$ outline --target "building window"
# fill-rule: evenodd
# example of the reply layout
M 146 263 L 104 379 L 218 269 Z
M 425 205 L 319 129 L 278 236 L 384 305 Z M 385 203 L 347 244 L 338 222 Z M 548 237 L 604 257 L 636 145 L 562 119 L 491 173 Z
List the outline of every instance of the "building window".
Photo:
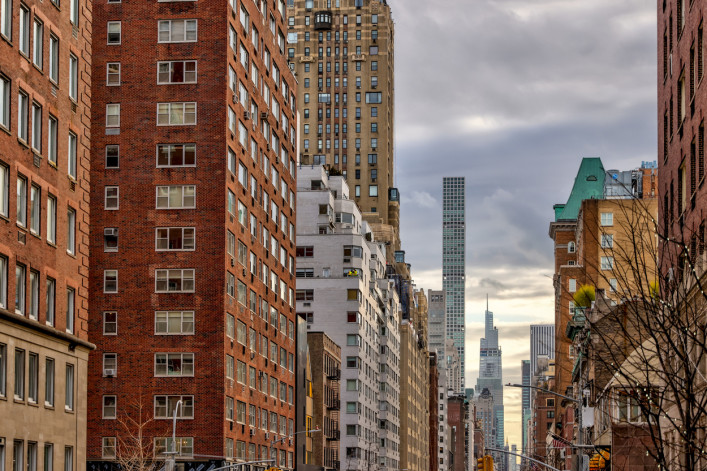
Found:
M 47 142 L 48 146 L 47 151 L 47 159 L 49 163 L 55 166 L 57 162 L 58 130 L 58 124 L 57 119 L 53 116 L 49 115 L 48 122 L 48 137 Z
M 601 234 L 601 247 L 604 248 L 613 248 L 613 235 L 611 234 Z
M 178 456 L 187 457 L 191 457 L 193 454 L 193 437 L 176 437 L 174 443 L 172 437 L 156 437 L 154 440 L 154 451 L 157 456 L 164 456 L 166 452 L 170 451 L 174 449 L 176 450 Z
M 102 458 L 107 459 L 116 459 L 116 447 L 117 449 L 116 441 L 116 437 L 102 437 Z
M 194 376 L 194 357 L 193 353 L 155 353 L 155 376 Z
M 78 98 L 78 58 L 74 54 L 70 54 L 69 63 L 70 63 L 69 67 L 70 71 L 69 78 L 69 96 L 72 100 L 76 102 Z M 72 6 L 73 2 L 77 0 L 72 0 Z
M 69 131 L 68 140 L 68 156 L 67 160 L 68 170 L 68 174 L 72 179 L 76 180 L 77 176 L 77 136 L 73 133 Z
M 196 148 L 196 144 L 159 144 L 157 147 L 157 167 L 191 167 L 195 166 Z
M 33 184 L 30 190 L 30 230 L 33 234 L 38 235 L 40 234 L 41 208 L 41 188 Z
M 6 397 L 7 373 L 7 344 L 0 344 L 0 397 Z
M 20 6 L 19 23 L 19 51 L 26 56 L 29 56 L 30 34 L 30 12 L 28 8 L 23 5 Z
M 602 256 L 600 262 L 601 266 L 601 270 L 612 270 L 614 267 L 614 257 L 610 256 Z
M 25 92 L 21 90 L 18 94 L 18 122 L 17 127 L 18 139 L 28 143 L 28 117 L 29 97 Z
M 194 269 L 155 269 L 155 293 L 178 292 L 194 292 L 195 281 L 194 280 Z
M 119 86 L 121 83 L 121 62 L 108 62 L 106 68 L 106 86 Z
M 568 243 L 568 253 L 575 253 L 576 249 L 576 245 L 575 242 L 572 241 Z
M 158 84 L 192 83 L 197 83 L 197 61 L 192 60 L 190 61 L 178 61 L 158 62 L 157 67 L 157 78 Z
M 44 28 L 42 23 L 35 18 L 33 25 L 33 63 L 41 70 L 43 67 L 43 32 Z
M 38 319 L 39 305 L 39 280 L 40 276 L 38 272 L 34 270 L 30 270 L 29 295 L 29 315 L 30 319 L 36 320 Z
M 0 34 L 11 40 L 12 16 L 12 0 L 0 0 Z
M 115 377 L 117 374 L 117 353 L 103 353 L 103 377 Z
M 65 393 L 65 410 L 70 411 L 74 410 L 74 365 L 70 364 L 66 364 L 66 373 L 65 384 L 66 388 Z
M 25 471 L 24 466 L 24 440 L 14 440 L 13 447 L 13 471 Z
M 108 311 L 103 313 L 103 335 L 117 335 L 117 315 L 118 315 L 116 311 Z
M 107 145 L 105 149 L 105 168 L 119 168 L 119 145 Z
M 39 359 L 38 354 L 30 352 L 28 356 L 28 402 L 36 404 L 38 400 L 39 378 Z
M 569 279 L 568 287 L 568 291 L 571 293 L 572 293 L 576 292 L 577 286 L 577 284 L 576 279 Z
M 46 324 L 53 326 L 55 322 L 55 306 L 56 282 L 52 277 L 47 277 L 46 280 Z
M 69 207 L 67 211 L 67 253 L 71 255 L 75 255 L 76 251 L 75 247 L 76 237 L 76 212 L 73 208 Z
M 103 397 L 102 414 L 102 419 L 115 419 L 116 417 L 117 401 L 117 397 L 114 395 L 107 395 Z
M 53 471 L 53 444 L 49 443 L 44 443 L 44 471 Z M 4 458 L 4 455 L 0 449 L 0 459 Z
M 155 335 L 187 335 L 194 334 L 194 311 L 155 311 Z
M 104 270 L 104 288 L 103 293 L 118 293 L 118 270 Z
M 612 292 L 616 292 L 617 290 L 617 280 L 616 278 L 612 278 L 609 280 L 610 290 Z
M 600 222 L 601 226 L 612 226 L 613 224 L 613 213 L 611 212 L 602 212 L 600 215 Z
M 196 124 L 196 102 L 176 102 L 172 103 L 157 103 L 157 126 L 182 126 Z
M 75 305 L 75 290 L 72 288 L 67 288 L 67 298 L 66 321 L 67 325 L 65 330 L 69 333 L 74 333 L 74 329 Z
M 158 21 L 158 42 L 162 43 L 175 42 L 193 42 L 197 41 L 197 19 L 192 19 L 190 20 L 162 20 Z
M 74 468 L 73 463 L 73 447 L 69 446 L 65 446 L 64 461 L 64 471 L 73 471 Z
M 115 227 L 104 228 L 104 252 L 117 252 L 119 247 L 119 229 Z
M 187 227 L 172 227 L 168 228 L 156 228 L 156 251 L 190 251 L 195 250 L 195 229 Z
M 184 185 L 180 186 L 156 186 L 156 209 L 184 209 L 195 208 L 195 185 Z
M 119 210 L 119 186 L 105 186 L 105 199 L 104 210 Z
M 10 125 L 10 101 L 11 81 L 6 77 L 0 74 L 0 125 L 9 131 Z M 2 5 L 9 0 L 0 0 L 0 2 L 3 2 Z
M 50 35 L 49 50 L 49 76 L 50 80 L 56 84 L 59 82 L 59 40 L 55 35 Z
M 32 147 L 36 152 L 41 154 L 42 148 L 42 107 L 38 103 L 34 102 L 32 105 L 32 116 L 31 114 L 32 122 Z
M 194 413 L 193 396 L 189 395 L 156 395 L 154 398 L 154 415 L 155 419 L 169 419 L 173 418 L 176 410 L 176 417 L 179 419 L 194 419 Z M 177 407 L 179 400 L 182 403 Z
M 24 315 L 25 311 L 26 282 L 26 268 L 24 265 L 17 263 L 16 266 L 16 281 L 15 312 L 20 315 Z
M 107 44 L 112 45 L 116 45 L 121 44 L 121 21 L 113 21 L 107 23 Z
M 119 104 L 106 104 L 106 127 L 110 128 L 115 127 L 120 127 L 121 109 Z

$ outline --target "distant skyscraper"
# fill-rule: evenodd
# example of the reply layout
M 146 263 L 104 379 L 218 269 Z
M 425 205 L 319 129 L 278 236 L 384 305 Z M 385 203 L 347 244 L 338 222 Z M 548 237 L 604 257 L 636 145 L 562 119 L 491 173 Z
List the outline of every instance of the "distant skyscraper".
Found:
M 496 443 L 495 447 L 501 449 L 505 446 L 504 439 L 504 416 L 502 370 L 502 352 L 498 340 L 498 331 L 494 324 L 493 313 L 488 310 L 488 304 L 485 313 L 485 337 L 480 340 L 480 358 L 479 377 L 477 381 L 477 391 L 483 391 L 485 387 L 494 398 L 493 411 L 495 420 L 494 429 L 495 435 L 492 441 L 486 440 L 486 443 Z
M 452 339 L 459 355 L 461 371 L 460 380 L 457 384 L 450 383 L 450 387 L 457 393 L 463 393 L 464 389 L 465 367 L 465 240 L 466 233 L 465 226 L 465 177 L 443 177 L 443 287 L 446 297 L 447 338 Z
M 555 324 L 538 324 L 530 326 L 530 368 L 531 366 L 530 372 L 531 376 L 536 374 L 537 364 L 537 360 L 539 356 L 546 356 L 550 359 L 554 359 L 555 351 Z
M 444 291 L 428 290 L 428 351 L 437 353 L 442 365 L 445 361 L 446 320 L 446 307 Z
M 530 398 L 531 394 L 531 389 L 526 386 L 531 386 L 531 379 L 532 375 L 531 370 L 530 360 L 521 360 L 522 385 L 527 387 L 522 389 L 522 450 L 523 450 L 522 454 L 526 454 L 528 434 L 528 422 L 531 416 L 531 402 Z

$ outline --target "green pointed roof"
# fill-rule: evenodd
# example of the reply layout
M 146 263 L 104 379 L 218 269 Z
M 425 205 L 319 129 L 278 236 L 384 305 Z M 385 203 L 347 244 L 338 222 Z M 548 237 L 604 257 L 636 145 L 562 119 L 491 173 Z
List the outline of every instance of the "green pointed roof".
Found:
M 576 220 L 583 200 L 590 199 L 604 199 L 604 193 L 605 170 L 599 157 L 585 157 L 582 160 L 570 195 L 566 204 L 557 204 L 553 206 L 555 213 L 555 221 L 569 221 Z

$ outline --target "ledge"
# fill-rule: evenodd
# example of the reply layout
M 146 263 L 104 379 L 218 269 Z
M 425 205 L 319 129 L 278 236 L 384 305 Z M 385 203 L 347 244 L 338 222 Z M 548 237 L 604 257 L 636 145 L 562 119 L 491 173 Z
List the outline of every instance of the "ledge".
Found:
M 50 326 L 44 325 L 38 322 L 13 313 L 5 309 L 0 309 L 0 320 L 7 320 L 13 323 L 30 329 L 66 342 L 68 343 L 70 349 L 80 346 L 90 350 L 96 350 L 96 345 L 65 332 L 62 332 Z

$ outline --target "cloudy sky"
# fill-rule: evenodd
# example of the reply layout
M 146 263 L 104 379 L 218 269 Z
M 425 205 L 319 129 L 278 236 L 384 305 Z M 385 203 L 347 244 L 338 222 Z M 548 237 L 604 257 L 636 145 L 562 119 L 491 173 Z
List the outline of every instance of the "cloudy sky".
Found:
M 643 0 L 390 0 L 396 25 L 396 180 L 402 196 L 402 239 L 418 288 L 441 289 L 441 189 L 443 176 L 466 176 L 467 189 L 467 280 L 466 305 L 467 334 L 467 385 L 473 387 L 477 379 L 479 339 L 483 331 L 483 314 L 487 292 L 499 327 L 504 366 L 504 382 L 520 382 L 520 360 L 529 357 L 529 324 L 554 321 L 551 276 L 553 272 L 552 246 L 548 233 L 553 204 L 566 201 L 582 156 L 600 156 L 606 168 L 630 169 L 656 159 L 656 3 Z M 520 447 L 520 389 L 505 392 L 506 436 Z

